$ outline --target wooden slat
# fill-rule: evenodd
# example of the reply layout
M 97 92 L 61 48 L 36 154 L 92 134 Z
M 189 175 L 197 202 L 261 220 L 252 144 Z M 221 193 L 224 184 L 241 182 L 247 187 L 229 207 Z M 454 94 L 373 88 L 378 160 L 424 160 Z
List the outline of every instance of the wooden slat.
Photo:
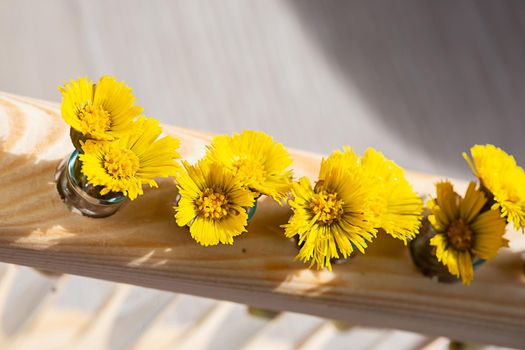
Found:
M 472 286 L 438 284 L 421 276 L 411 263 L 407 250 L 401 242 L 383 236 L 373 243 L 365 256 L 358 256 L 349 263 L 335 266 L 334 271 L 311 271 L 292 259 L 297 252 L 293 242 L 284 238 L 280 225 L 286 222 L 291 214 L 289 208 L 263 199 L 247 232 L 238 238 L 233 246 L 202 247 L 192 241 L 187 230 L 176 225 L 170 204 L 177 194 L 173 180 L 162 180 L 159 188 L 130 203 L 114 216 L 106 219 L 92 219 L 69 213 L 57 194 L 53 176 L 57 162 L 71 151 L 67 126 L 62 122 L 57 105 L 1 93 L 0 100 L 1 150 L 0 159 L 0 261 L 39 268 L 244 303 L 265 308 L 302 312 L 372 326 L 397 328 L 458 339 L 521 347 L 525 342 L 525 293 L 521 252 L 525 250 L 523 235 L 510 231 L 511 247 L 478 271 Z M 193 161 L 203 155 L 205 145 L 212 135 L 166 125 L 165 132 L 181 138 L 183 158 Z M 292 150 L 296 175 L 316 176 L 321 156 Z M 409 173 L 409 178 L 420 193 L 430 193 L 438 177 Z

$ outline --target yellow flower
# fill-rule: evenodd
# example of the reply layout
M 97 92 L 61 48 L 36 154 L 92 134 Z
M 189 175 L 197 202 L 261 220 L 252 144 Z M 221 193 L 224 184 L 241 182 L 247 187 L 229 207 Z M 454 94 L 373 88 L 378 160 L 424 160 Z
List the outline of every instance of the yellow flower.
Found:
M 452 183 L 447 182 L 441 182 L 436 185 L 437 197 L 429 201 L 427 205 L 431 213 L 428 219 L 437 234 L 429 240 L 431 245 L 436 247 L 436 255 L 439 261 L 446 265 L 451 274 L 461 279 L 464 284 L 469 285 L 473 278 L 473 258 L 490 259 L 496 256 L 500 248 L 507 245 L 507 240 L 503 238 L 506 223 L 497 210 L 481 211 L 487 201 L 482 191 L 477 190 L 474 181 L 470 183 L 463 199 L 453 189 Z
M 318 269 L 325 267 L 331 269 L 331 259 L 349 256 L 356 248 L 363 253 L 368 244 L 376 235 L 374 207 L 378 204 L 378 194 L 373 179 L 365 176 L 356 159 L 347 162 L 345 157 L 336 154 L 322 161 L 319 179 L 314 188 L 305 176 L 292 185 L 292 198 L 289 202 L 294 213 L 288 224 L 284 225 L 286 237 L 292 237 L 299 234 L 299 242 L 302 246 L 297 258 L 304 262 L 311 261 L 310 266 L 316 264 Z
M 103 76 L 96 84 L 86 78 L 82 78 L 72 81 L 59 89 L 63 97 L 61 108 L 62 117 L 70 126 L 88 139 L 99 140 L 113 140 L 132 131 L 133 121 L 141 112 L 142 108 L 134 105 L 135 99 L 130 88 L 122 82 L 118 83 L 114 77 Z
M 89 183 L 95 186 L 102 186 L 101 196 L 111 192 L 122 193 L 132 200 L 143 194 L 142 185 L 147 184 L 153 187 L 157 187 L 154 177 L 167 177 L 175 174 L 178 168 L 175 159 L 180 157 L 176 150 L 179 146 L 179 141 L 171 136 L 166 136 L 157 140 L 161 132 L 159 122 L 151 118 L 140 117 L 135 123 L 135 132 L 127 134 L 116 140 L 103 142 L 86 142 L 83 147 L 84 153 L 79 156 L 82 163 L 82 172 L 87 178 Z
M 494 198 L 494 203 L 491 208 L 500 210 L 503 217 L 514 224 L 514 228 L 523 230 L 525 227 L 525 171 L 517 165 L 515 159 L 499 148 L 492 145 L 476 145 L 471 148 L 472 160 L 465 152 L 463 155 L 477 177 L 479 178 L 481 187 L 487 190 Z
M 382 228 L 386 233 L 407 243 L 407 240 L 412 239 L 418 234 L 421 221 L 421 215 L 423 211 L 423 204 L 421 199 L 413 190 L 410 184 L 406 179 L 404 174 L 404 170 L 392 161 L 384 157 L 385 156 L 381 153 L 371 148 L 365 151 L 361 164 L 366 176 L 372 177 L 375 181 L 376 185 L 380 187 L 379 191 L 380 195 L 380 205 L 376 207 L 377 214 L 379 222 L 378 227 Z
M 234 175 L 218 164 L 201 161 L 193 166 L 183 161 L 185 171 L 180 171 L 176 176 L 179 192 L 181 197 L 176 208 L 176 221 L 179 226 L 189 225 L 191 236 L 200 244 L 204 246 L 222 244 L 233 244 L 233 237 L 237 236 L 246 231 L 247 219 L 246 207 L 252 206 L 254 202 L 254 194 L 244 187 Z
M 265 194 L 279 202 L 286 198 L 290 190 L 292 174 L 287 168 L 291 165 L 292 161 L 290 156 L 282 144 L 274 142 L 270 136 L 262 132 L 245 130 L 240 134 L 235 134 L 231 137 L 226 135 L 216 136 L 208 148 L 207 161 L 220 164 L 241 181 L 242 185 L 259 194 Z
M 351 168 L 356 165 L 361 168 L 364 176 L 373 180 L 374 191 L 379 195 L 373 208 L 375 216 L 369 220 L 374 220 L 374 227 L 383 229 L 388 234 L 407 243 L 407 240 L 412 239 L 418 234 L 420 225 L 423 208 L 422 200 L 414 191 L 404 175 L 404 170 L 392 161 L 388 159 L 381 153 L 372 148 L 367 149 L 361 159 L 350 147 L 344 147 L 343 152 L 335 151 L 325 162 L 335 162 L 349 167 L 346 171 L 356 171 Z M 321 172 L 320 178 L 324 177 Z

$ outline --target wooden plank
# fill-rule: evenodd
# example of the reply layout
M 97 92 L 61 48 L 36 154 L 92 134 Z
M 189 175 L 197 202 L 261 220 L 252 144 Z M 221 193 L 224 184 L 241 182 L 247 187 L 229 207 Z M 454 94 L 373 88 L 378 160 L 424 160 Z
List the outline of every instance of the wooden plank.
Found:
M 173 180 L 162 181 L 159 188 L 130 203 L 114 216 L 106 219 L 92 219 L 69 213 L 57 194 L 53 176 L 56 165 L 71 149 L 68 138 L 68 129 L 59 116 L 58 105 L 7 94 L 0 94 L 0 138 L 2 142 L 0 157 L 0 261 L 39 268 L 244 303 L 272 309 L 296 311 L 370 326 L 398 328 L 434 335 L 444 335 L 452 338 L 520 347 L 525 343 L 525 293 L 521 252 L 525 250 L 524 236 L 510 231 L 511 247 L 480 270 L 471 286 L 438 284 L 421 276 L 411 263 L 407 250 L 401 242 L 385 237 L 375 240 L 365 256 L 358 256 L 349 263 L 335 266 L 333 271 L 311 271 L 292 259 L 297 252 L 293 242 L 284 238 L 280 225 L 288 221 L 290 210 L 266 200 L 261 201 L 255 219 L 249 224 L 249 232 L 242 235 L 233 246 L 202 247 L 192 241 L 187 230 L 176 225 L 170 204 L 177 194 Z M 166 126 L 167 132 L 181 139 L 183 157 L 191 161 L 201 156 L 211 135 L 190 130 Z M 292 150 L 297 175 L 316 176 L 321 156 Z M 431 193 L 436 177 L 409 172 L 409 178 L 420 193 Z

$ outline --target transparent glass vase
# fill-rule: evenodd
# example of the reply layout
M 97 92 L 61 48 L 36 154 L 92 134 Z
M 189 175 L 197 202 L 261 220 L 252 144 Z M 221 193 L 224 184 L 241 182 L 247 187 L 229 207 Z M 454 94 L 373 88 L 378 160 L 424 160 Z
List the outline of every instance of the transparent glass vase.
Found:
M 425 213 L 420 230 L 420 233 L 414 239 L 410 241 L 409 246 L 410 254 L 413 262 L 423 275 L 435 279 L 439 282 L 444 283 L 451 283 L 458 282 L 461 280 L 448 272 L 448 268 L 443 263 L 439 262 L 435 254 L 435 247 L 431 246 L 430 243 L 431 238 L 435 236 L 436 233 L 433 228 L 428 219 L 428 213 Z M 480 267 L 486 260 L 475 257 L 473 260 L 473 268 L 476 269 Z
M 111 192 L 105 195 L 100 195 L 100 186 L 93 186 L 88 183 L 87 179 L 81 172 L 81 163 L 79 159 L 79 153 L 76 149 L 72 154 L 64 159 L 58 166 L 55 174 L 55 178 L 58 192 L 65 203 L 69 207 L 72 212 L 76 212 L 89 217 L 100 218 L 111 216 L 121 208 L 126 201 L 126 197 L 121 193 L 115 193 Z
M 253 206 L 249 207 L 246 207 L 247 215 L 248 215 L 247 222 L 250 223 L 254 216 L 257 208 L 258 197 L 254 202 Z

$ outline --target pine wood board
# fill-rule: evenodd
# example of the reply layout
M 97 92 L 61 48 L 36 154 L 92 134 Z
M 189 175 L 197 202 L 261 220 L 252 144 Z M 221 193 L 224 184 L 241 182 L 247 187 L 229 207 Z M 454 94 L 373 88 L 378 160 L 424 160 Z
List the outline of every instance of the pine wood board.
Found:
M 287 221 L 291 213 L 289 208 L 264 199 L 260 201 L 256 215 L 245 234 L 238 238 L 233 246 L 201 247 L 192 240 L 187 230 L 176 225 L 171 204 L 176 195 L 176 187 L 172 179 L 162 180 L 159 189 L 150 191 L 108 219 L 93 219 L 70 213 L 57 194 L 53 178 L 57 163 L 72 151 L 68 135 L 69 129 L 61 119 L 57 104 L 1 93 L 0 98 L 0 185 L 0 261 L 49 270 L 238 302 L 271 309 L 294 311 L 357 323 L 366 326 L 398 328 L 433 335 L 443 335 L 456 339 L 519 347 L 525 345 L 525 295 L 522 258 L 525 236 L 510 231 L 511 246 L 477 272 L 475 280 L 469 288 L 459 284 L 439 284 L 421 276 L 412 264 L 406 248 L 401 242 L 383 236 L 372 243 L 366 255 L 353 258 L 349 263 L 335 266 L 333 272 L 308 270 L 304 265 L 293 260 L 298 250 L 293 242 L 285 238 L 280 225 Z M 181 139 L 183 157 L 191 162 L 201 157 L 212 134 L 165 125 L 164 131 Z M 291 149 L 296 176 L 316 177 L 321 156 Z M 407 172 L 417 191 L 423 194 L 430 193 L 438 176 Z M 454 181 L 459 187 L 465 188 L 465 182 Z

